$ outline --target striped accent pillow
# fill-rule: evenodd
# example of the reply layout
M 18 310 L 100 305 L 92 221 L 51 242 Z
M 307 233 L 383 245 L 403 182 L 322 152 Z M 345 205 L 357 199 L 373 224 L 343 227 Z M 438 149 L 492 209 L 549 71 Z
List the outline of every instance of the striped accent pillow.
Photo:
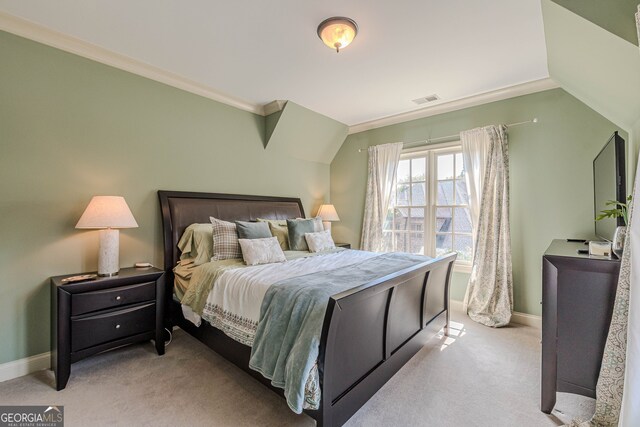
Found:
M 236 224 L 218 219 L 210 216 L 210 220 L 213 226 L 213 255 L 211 259 L 213 261 L 231 259 L 242 258 L 242 254 L 238 239 Z

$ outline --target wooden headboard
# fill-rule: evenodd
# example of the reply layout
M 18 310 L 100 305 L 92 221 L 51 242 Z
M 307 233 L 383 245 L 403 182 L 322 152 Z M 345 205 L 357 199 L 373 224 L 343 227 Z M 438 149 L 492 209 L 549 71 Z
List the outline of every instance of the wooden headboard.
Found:
M 164 244 L 164 270 L 170 272 L 178 261 L 180 254 L 177 244 L 184 231 L 192 223 L 210 223 L 209 216 L 228 221 L 240 220 L 252 221 L 258 218 L 273 219 L 283 219 L 305 217 L 301 199 L 295 198 L 225 194 L 173 191 L 167 191 L 159 190 L 158 194 L 160 203 L 162 219 Z

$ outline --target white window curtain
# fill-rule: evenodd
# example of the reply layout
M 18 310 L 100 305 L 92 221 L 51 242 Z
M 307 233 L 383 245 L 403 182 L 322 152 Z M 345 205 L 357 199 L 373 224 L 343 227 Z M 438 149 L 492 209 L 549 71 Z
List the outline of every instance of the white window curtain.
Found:
M 640 223 L 634 220 L 634 206 L 630 210 L 627 237 L 625 243 L 613 312 L 603 356 L 601 368 L 596 388 L 596 410 L 591 420 L 586 422 L 575 422 L 569 425 L 582 427 L 607 426 L 634 427 L 640 425 L 640 338 L 640 295 L 638 295 L 640 279 Z M 634 205 L 640 196 L 638 186 L 640 169 L 637 169 L 633 195 Z
M 630 215 L 629 220 L 628 241 L 626 245 L 629 251 L 629 261 L 630 275 L 629 286 L 628 334 L 623 398 L 621 408 L 620 427 L 640 426 L 640 293 L 640 223 L 632 224 Z M 638 187 L 640 168 L 637 168 L 633 190 L 633 205 L 640 197 L 640 191 Z M 639 43 L 640 45 L 640 3 L 636 15 L 635 14 Z
M 501 327 L 509 324 L 513 308 L 513 291 L 509 215 L 509 168 L 506 126 L 491 126 L 461 132 L 463 159 L 467 173 L 474 234 L 474 254 L 472 264 L 472 270 L 464 301 L 464 309 L 472 320 L 490 327 Z
M 628 334 L 626 354 L 626 364 L 624 384 L 624 391 L 621 408 L 620 427 L 640 426 L 640 303 L 640 223 L 633 224 L 629 215 L 628 241 L 626 245 L 629 251 L 628 259 L 630 271 L 630 278 L 628 284 L 629 288 L 628 315 Z M 640 197 L 638 187 L 640 167 L 636 171 L 633 195 L 633 205 Z M 635 14 L 639 44 L 640 42 L 640 3 L 636 15 Z
M 380 252 L 383 248 L 383 229 L 384 223 L 395 186 L 398 165 L 402 148 L 402 143 L 391 143 L 369 147 L 368 152 L 369 157 L 367 189 L 361 243 L 361 250 Z
M 628 304 L 628 318 L 627 322 L 628 334 L 626 354 L 626 364 L 624 384 L 624 391 L 621 410 L 620 427 L 640 426 L 640 293 L 640 222 L 633 224 L 629 215 L 628 241 L 625 246 L 629 252 L 628 260 L 629 276 L 623 286 L 622 276 L 617 285 L 627 287 L 627 295 L 628 301 L 616 301 L 617 304 Z M 633 200 L 640 200 L 640 193 L 638 186 L 640 168 L 636 172 L 636 182 L 634 186 Z M 621 270 L 625 267 L 625 260 L 623 255 Z M 640 11 L 638 19 L 640 24 Z M 616 294 L 617 300 L 620 295 Z
M 475 248 L 475 242 L 480 211 L 480 204 L 484 177 L 490 144 L 490 139 L 486 137 L 486 132 L 483 127 L 462 132 L 460 136 L 462 148 L 463 161 L 465 169 L 465 175 L 469 199 L 469 208 L 471 216 L 473 240 Z
M 618 292 L 616 296 L 616 304 L 624 305 L 624 295 L 619 294 L 621 284 L 628 289 L 628 301 L 629 311 L 627 323 L 627 347 L 622 402 L 620 417 L 620 427 L 640 426 L 640 420 L 640 293 L 640 224 L 634 224 L 629 215 L 629 228 L 627 235 L 626 249 L 629 253 L 628 259 L 629 267 L 629 280 L 623 285 L 622 276 L 618 282 Z M 640 197 L 638 188 L 640 167 L 636 171 L 636 181 L 633 187 L 633 205 Z M 640 45 L 640 3 L 636 15 L 636 26 L 638 30 L 638 41 Z M 623 255 L 621 269 L 625 268 L 625 259 Z M 611 335 L 611 327 L 609 327 L 609 335 Z

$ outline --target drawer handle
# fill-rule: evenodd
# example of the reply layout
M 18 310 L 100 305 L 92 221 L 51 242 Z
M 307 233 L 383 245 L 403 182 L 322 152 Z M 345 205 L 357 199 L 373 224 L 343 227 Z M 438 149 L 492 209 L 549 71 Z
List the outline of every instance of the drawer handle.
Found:
M 122 326 L 120 324 L 116 324 L 115 328 L 118 329 Z
M 121 296 L 117 296 L 115 299 L 117 300 L 115 301 L 120 301 L 122 299 Z

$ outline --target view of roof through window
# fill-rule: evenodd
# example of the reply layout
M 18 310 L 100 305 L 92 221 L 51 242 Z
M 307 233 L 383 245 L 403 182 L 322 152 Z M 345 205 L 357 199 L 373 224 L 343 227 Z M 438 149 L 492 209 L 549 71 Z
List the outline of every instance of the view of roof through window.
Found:
M 407 252 L 436 256 L 452 251 L 458 252 L 460 262 L 471 261 L 473 250 L 472 230 L 464 168 L 460 149 L 456 148 L 443 153 L 427 152 L 400 161 L 398 167 L 396 191 L 385 224 L 385 243 L 388 250 Z M 431 190 L 437 194 L 435 198 L 428 197 Z M 432 163 L 433 171 L 428 167 Z

